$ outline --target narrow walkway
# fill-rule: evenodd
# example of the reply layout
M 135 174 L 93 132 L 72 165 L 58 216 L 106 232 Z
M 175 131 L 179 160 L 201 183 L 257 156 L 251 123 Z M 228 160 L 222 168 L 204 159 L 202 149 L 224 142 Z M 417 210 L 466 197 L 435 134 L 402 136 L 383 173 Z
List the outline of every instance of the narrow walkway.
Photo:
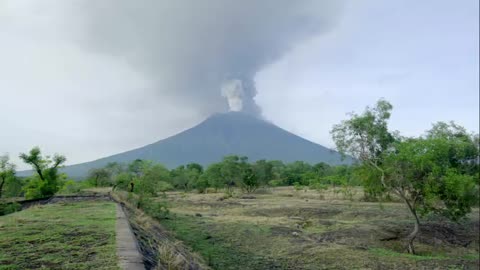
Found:
M 143 258 L 138 249 L 137 243 L 128 221 L 122 208 L 118 203 L 117 206 L 117 210 L 116 233 L 117 255 L 119 259 L 119 265 L 121 269 L 128 270 L 144 270 Z

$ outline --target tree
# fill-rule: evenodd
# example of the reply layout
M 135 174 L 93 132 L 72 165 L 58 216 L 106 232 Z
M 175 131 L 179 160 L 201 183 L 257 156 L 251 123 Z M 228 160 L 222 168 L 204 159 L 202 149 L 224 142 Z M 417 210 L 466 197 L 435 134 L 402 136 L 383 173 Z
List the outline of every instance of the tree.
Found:
M 190 180 L 188 176 L 187 171 L 184 165 L 182 165 L 170 171 L 172 182 L 175 188 L 180 188 L 186 190 L 184 191 L 188 191 Z
M 222 164 L 220 163 L 214 163 L 207 167 L 207 168 L 202 176 L 202 178 L 203 182 L 206 178 L 208 182 L 208 185 L 212 187 L 216 190 L 223 187 L 224 185 L 224 179 L 222 175 L 221 168 L 222 170 Z
M 242 179 L 242 175 L 243 167 L 246 163 L 247 159 L 246 157 L 241 157 L 234 155 L 224 157 L 221 163 L 221 173 L 223 180 L 224 185 L 227 189 L 229 193 L 230 189 L 240 183 Z
M 117 162 L 109 162 L 105 167 L 110 173 L 111 177 L 113 177 L 125 171 L 125 167 L 124 164 Z
M 270 181 L 274 179 L 273 168 L 273 164 L 264 160 L 257 160 L 253 165 L 253 170 L 258 180 L 258 184 L 261 185 L 265 185 Z
M 202 165 L 201 165 L 197 163 L 190 163 L 186 165 L 186 169 L 190 171 L 195 171 L 199 173 L 199 174 L 203 173 L 203 169 Z
M 168 181 L 170 177 L 170 174 L 167 168 L 160 164 L 153 165 L 150 163 L 146 163 L 143 167 L 141 171 L 141 176 L 136 179 L 136 183 L 137 188 L 136 188 L 135 192 L 142 195 L 150 195 L 155 196 L 159 189 L 159 183 Z
M 323 162 L 322 162 L 315 164 L 312 169 L 314 169 L 313 170 L 317 176 L 322 177 L 326 176 L 326 175 L 330 174 L 332 169 L 331 166 Z
M 32 166 L 38 177 L 37 181 L 31 181 L 31 183 L 35 183 L 35 185 L 30 185 L 30 189 L 31 188 L 37 187 L 39 192 L 35 193 L 34 197 L 46 197 L 54 195 L 58 191 L 60 187 L 61 182 L 59 177 L 58 169 L 66 162 L 65 156 L 56 154 L 52 158 L 48 156 L 43 157 L 39 148 L 40 147 L 33 147 L 28 154 L 22 152 L 19 157 L 26 163 Z
M 4 189 L 7 183 L 15 180 L 15 165 L 9 162 L 9 156 L 7 155 L 3 155 L 5 156 L 0 156 L 0 198 L 2 198 L 3 192 Z
M 89 171 L 88 177 L 93 183 L 95 187 L 102 186 L 110 185 L 110 181 L 111 173 L 107 168 L 96 168 L 98 169 L 93 169 Z
M 112 190 L 113 192 L 117 188 L 124 190 L 127 190 L 129 185 L 133 182 L 133 175 L 127 172 L 122 172 L 115 176 L 114 180 L 114 184 Z
M 419 211 L 423 214 L 434 211 L 455 220 L 465 215 L 476 200 L 471 191 L 475 189 L 475 183 L 472 177 L 467 174 L 464 167 L 478 156 L 478 148 L 473 137 L 467 134 L 464 129 L 454 125 L 437 124 L 425 137 L 417 138 L 402 138 L 396 134 L 389 132 L 387 124 L 393 106 L 385 100 L 380 100 L 374 108 L 369 108 L 361 115 L 352 114 L 351 119 L 334 126 L 331 133 L 338 149 L 343 155 L 349 154 L 361 162 L 365 175 L 372 177 L 366 183 L 368 189 L 373 190 L 378 194 L 392 192 L 401 198 L 407 206 L 415 221 L 413 230 L 407 238 L 408 243 L 407 248 L 408 252 L 415 253 L 413 242 L 420 229 Z
M 413 243 L 420 229 L 419 213 L 424 214 L 431 212 L 441 214 L 455 221 L 465 216 L 478 201 L 478 189 L 473 176 L 462 173 L 460 160 L 467 160 L 475 156 L 466 155 L 466 145 L 459 144 L 456 138 L 424 138 L 409 138 L 395 144 L 395 150 L 386 154 L 384 159 L 385 177 L 385 185 L 404 200 L 415 219 L 414 229 L 408 237 L 408 249 L 409 253 L 415 253 Z
M 259 185 L 258 179 L 256 174 L 251 165 L 250 164 L 245 170 L 242 174 L 243 174 L 242 179 L 242 189 L 248 193 L 254 192 L 258 187 Z

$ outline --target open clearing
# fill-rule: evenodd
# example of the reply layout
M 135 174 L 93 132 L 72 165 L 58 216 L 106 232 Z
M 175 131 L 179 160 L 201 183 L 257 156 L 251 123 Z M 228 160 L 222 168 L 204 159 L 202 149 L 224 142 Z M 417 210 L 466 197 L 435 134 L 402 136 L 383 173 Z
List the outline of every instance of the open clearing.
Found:
M 203 256 L 206 262 L 215 269 L 415 269 L 478 269 L 479 263 L 479 231 L 478 208 L 467 219 L 459 224 L 432 218 L 424 218 L 421 232 L 415 243 L 418 255 L 409 255 L 404 252 L 405 244 L 401 239 L 409 233 L 413 226 L 413 222 L 403 203 L 387 203 L 361 202 L 360 190 L 349 200 L 344 200 L 342 194 L 326 191 L 321 195 L 314 191 L 296 191 L 291 187 L 266 190 L 261 194 L 239 195 L 229 199 L 222 199 L 223 193 L 202 194 L 174 192 L 166 193 L 175 217 L 161 222 L 163 226 L 174 232 L 184 243 Z
M 111 202 L 86 201 L 82 202 L 49 204 L 41 206 L 35 206 L 26 210 L 5 216 L 0 217 L 0 269 L 4 270 L 9 269 L 118 269 L 115 242 L 116 204 Z

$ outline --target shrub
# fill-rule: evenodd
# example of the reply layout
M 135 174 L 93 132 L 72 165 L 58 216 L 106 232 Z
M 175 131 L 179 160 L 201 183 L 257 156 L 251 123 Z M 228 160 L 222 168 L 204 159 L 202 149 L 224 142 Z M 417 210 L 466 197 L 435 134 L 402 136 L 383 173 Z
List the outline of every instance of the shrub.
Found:
M 353 201 L 353 199 L 357 192 L 353 187 L 348 185 L 344 185 L 341 190 L 344 196 L 344 199 L 349 199 L 347 200 Z
M 61 187 L 60 193 L 65 194 L 72 194 L 80 192 L 83 187 L 82 183 L 76 182 L 72 180 L 67 180 L 69 181 L 66 181 L 62 188 Z
M 2 215 L 6 215 L 15 212 L 19 211 L 23 208 L 22 207 L 19 203 L 14 202 L 12 203 L 4 203 L 0 202 L 0 216 Z
M 152 217 L 160 220 L 163 219 L 168 219 L 170 216 L 170 212 L 167 206 L 167 203 L 162 201 L 156 201 L 151 197 L 146 196 L 142 196 L 138 201 L 138 208 L 142 209 L 145 213 Z
M 159 181 L 157 184 L 157 190 L 163 193 L 167 191 L 170 191 L 174 189 L 174 188 L 170 183 L 163 181 Z
M 273 187 L 277 187 L 282 185 L 282 181 L 280 180 L 272 180 L 268 182 L 268 185 Z
M 298 191 L 302 190 L 304 189 L 304 185 L 303 187 L 299 182 L 294 182 L 293 185 L 295 190 Z

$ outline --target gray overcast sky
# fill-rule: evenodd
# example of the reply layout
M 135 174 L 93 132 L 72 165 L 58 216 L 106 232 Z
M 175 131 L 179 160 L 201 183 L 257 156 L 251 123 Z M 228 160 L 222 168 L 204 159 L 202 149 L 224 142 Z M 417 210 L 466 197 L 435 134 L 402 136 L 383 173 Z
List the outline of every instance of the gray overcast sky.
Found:
M 383 96 L 395 106 L 390 126 L 405 135 L 414 136 L 422 134 L 433 122 L 454 120 L 472 131 L 478 132 L 479 114 L 479 8 L 477 0 L 443 1 L 393 1 L 373 0 L 351 1 L 230 1 L 212 0 L 199 3 L 195 1 L 59 0 L 0 0 L 0 153 L 8 153 L 21 169 L 26 167 L 18 161 L 17 155 L 38 144 L 46 153 L 61 153 L 66 155 L 70 164 L 91 160 L 151 143 L 193 126 L 213 113 L 228 111 L 227 100 L 221 95 L 221 86 L 232 80 L 243 81 L 243 109 L 249 113 L 258 114 L 281 127 L 325 146 L 334 147 L 328 132 L 334 124 L 345 118 L 347 112 L 360 111 Z

